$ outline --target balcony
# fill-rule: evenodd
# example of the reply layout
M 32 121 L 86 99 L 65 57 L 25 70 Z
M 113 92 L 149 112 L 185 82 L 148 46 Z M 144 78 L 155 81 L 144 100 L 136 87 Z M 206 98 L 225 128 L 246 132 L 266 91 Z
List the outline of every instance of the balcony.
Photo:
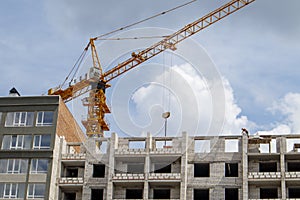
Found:
M 281 173 L 279 172 L 249 172 L 248 177 L 248 179 L 280 179 L 281 177 Z
M 80 153 L 76 154 L 62 154 L 62 158 L 60 158 L 64 161 L 69 160 L 73 160 L 71 161 L 76 160 L 85 160 L 86 158 L 86 154 Z
M 290 179 L 296 178 L 300 178 L 300 172 L 286 172 L 285 175 L 286 178 L 292 178 Z
M 117 174 L 113 175 L 113 180 L 127 180 L 125 181 L 132 180 L 144 180 L 145 178 L 144 174 L 139 174 L 123 173 L 115 173 Z
M 169 147 L 161 148 L 151 149 L 150 152 L 150 154 L 181 154 L 181 149 L 178 148 L 174 148 L 170 146 L 171 147 L 167 146 Z
M 61 186 L 65 186 L 69 185 L 74 186 L 74 185 L 78 186 L 82 186 L 84 181 L 83 182 L 83 178 L 81 177 L 61 177 L 63 178 L 59 178 L 58 181 L 59 185 Z
M 129 155 L 127 154 L 132 155 L 141 155 L 146 153 L 146 150 L 143 148 L 138 148 L 134 149 L 117 149 L 115 152 L 115 154 L 124 155 Z
M 150 173 L 148 179 L 151 180 L 179 180 L 180 182 L 181 178 L 181 174 L 179 173 Z

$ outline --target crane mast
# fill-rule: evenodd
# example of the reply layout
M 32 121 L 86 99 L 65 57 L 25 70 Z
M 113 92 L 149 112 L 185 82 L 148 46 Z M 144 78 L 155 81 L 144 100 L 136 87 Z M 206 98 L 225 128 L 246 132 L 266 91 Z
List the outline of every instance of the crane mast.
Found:
M 63 100 L 67 102 L 85 93 L 89 92 L 89 96 L 83 99 L 83 105 L 88 107 L 88 113 L 87 118 L 82 122 L 86 129 L 86 133 L 88 137 L 94 136 L 103 137 L 103 131 L 109 130 L 109 126 L 105 119 L 105 114 L 110 112 L 110 110 L 106 103 L 105 89 L 111 86 L 108 83 L 108 82 L 155 56 L 168 49 L 176 50 L 176 45 L 182 41 L 215 23 L 251 3 L 256 0 L 232 0 L 201 18 L 185 26 L 181 29 L 149 47 L 139 52 L 132 52 L 131 57 L 109 70 L 103 73 L 94 41 L 99 38 L 91 38 L 89 43 L 85 50 L 86 52 L 90 46 L 92 54 L 93 66 L 85 77 L 80 79 L 79 82 L 75 82 L 65 89 L 57 88 L 59 89 L 49 89 L 48 94 L 51 95 L 60 95 Z

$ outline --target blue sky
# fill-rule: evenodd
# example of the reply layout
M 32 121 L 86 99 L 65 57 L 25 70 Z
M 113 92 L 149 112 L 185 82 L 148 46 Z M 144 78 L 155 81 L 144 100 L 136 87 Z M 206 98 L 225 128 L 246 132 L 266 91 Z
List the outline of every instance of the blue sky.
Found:
M 300 100 L 299 77 L 300 45 L 300 17 L 298 11 L 300 4 L 298 0 L 257 0 L 252 4 L 229 17 L 196 35 L 192 39 L 204 48 L 221 75 L 226 80 L 231 108 L 234 108 L 233 124 L 249 126 L 252 131 L 264 130 L 269 131 L 273 129 L 279 132 L 299 132 Z M 12 87 L 16 87 L 22 95 L 37 95 L 46 94 L 49 88 L 57 86 L 63 81 L 90 38 L 123 26 L 184 3 L 178 0 L 168 1 L 139 1 L 135 0 L 119 1 L 114 0 L 110 1 L 89 0 L 85 1 L 73 0 L 2 0 L 0 10 L 0 49 L 1 83 L 0 96 L 6 96 Z M 135 28 L 155 27 L 176 30 L 198 18 L 226 2 L 225 0 L 199 0 L 190 5 L 137 26 Z M 105 60 L 105 50 L 99 47 L 101 60 Z M 134 103 L 139 102 L 134 100 L 134 93 L 132 97 Z M 159 58 L 155 62 L 162 62 Z

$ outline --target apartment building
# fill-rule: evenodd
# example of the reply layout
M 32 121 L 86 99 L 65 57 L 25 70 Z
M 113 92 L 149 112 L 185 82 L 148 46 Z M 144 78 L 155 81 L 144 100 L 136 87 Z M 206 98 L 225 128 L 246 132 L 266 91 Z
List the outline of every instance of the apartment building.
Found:
M 61 141 L 68 142 L 83 142 L 85 138 L 83 134 L 65 105 L 58 96 L 21 97 L 15 90 L 13 96 L 0 98 L 0 199 L 59 199 L 58 195 L 57 178 L 60 177 L 59 161 L 60 153 L 62 150 Z

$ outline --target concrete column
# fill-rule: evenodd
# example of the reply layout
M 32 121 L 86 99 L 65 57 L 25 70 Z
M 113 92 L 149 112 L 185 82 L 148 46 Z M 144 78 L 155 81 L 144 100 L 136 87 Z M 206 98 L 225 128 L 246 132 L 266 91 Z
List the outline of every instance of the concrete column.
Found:
M 148 177 L 150 169 L 150 151 L 152 148 L 152 137 L 150 133 L 147 134 L 146 145 L 146 153 L 144 169 L 144 175 L 145 173 L 144 178 L 145 176 L 144 186 L 143 199 L 145 199 L 147 200 L 149 195 L 149 188 Z
M 286 199 L 287 197 L 286 192 L 286 188 L 285 171 L 286 173 L 285 166 L 285 159 L 284 154 L 286 151 L 286 138 L 281 137 L 280 140 L 280 164 L 281 180 L 281 199 Z
M 118 146 L 118 137 L 116 133 L 112 133 L 110 140 L 108 151 L 107 153 L 108 155 L 109 160 L 108 161 L 109 164 L 108 169 L 108 181 L 106 191 L 106 199 L 113 199 L 113 183 L 112 176 L 113 178 L 115 168 L 114 164 L 115 158 L 114 160 L 115 154 L 115 150 Z
M 187 194 L 187 170 L 188 158 L 187 154 L 188 150 L 188 134 L 185 132 L 183 132 L 182 135 L 182 142 L 181 151 L 182 155 L 181 160 L 181 177 L 180 194 L 180 200 L 186 200 Z
M 242 199 L 247 200 L 249 195 L 248 194 L 248 135 L 244 134 L 243 133 L 242 140 Z

